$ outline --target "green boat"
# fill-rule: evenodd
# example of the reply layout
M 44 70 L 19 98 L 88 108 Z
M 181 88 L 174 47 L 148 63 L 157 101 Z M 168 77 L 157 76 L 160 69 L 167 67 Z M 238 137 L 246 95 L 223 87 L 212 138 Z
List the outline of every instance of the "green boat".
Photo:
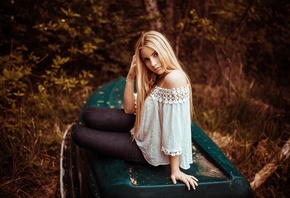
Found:
M 135 198 L 187 198 L 191 197 L 198 198 L 249 198 L 254 197 L 249 183 L 218 147 L 196 123 L 192 122 L 192 133 L 193 163 L 189 169 L 183 172 L 196 176 L 199 180 L 199 186 L 194 190 L 188 191 L 185 185 L 180 182 L 174 185 L 169 178 L 170 170 L 169 165 L 155 167 L 148 165 L 139 165 L 128 163 L 124 160 L 105 157 L 80 147 L 75 144 L 71 137 L 71 129 L 66 130 L 64 135 L 61 149 L 60 172 L 60 185 L 61 197 L 66 198 L 78 197 L 83 198 L 126 198 L 130 197 Z M 121 77 L 104 85 L 96 90 L 86 101 L 79 115 L 78 124 L 82 124 L 82 113 L 87 107 L 96 106 L 110 108 L 122 108 L 123 104 L 123 95 L 125 83 L 125 78 Z

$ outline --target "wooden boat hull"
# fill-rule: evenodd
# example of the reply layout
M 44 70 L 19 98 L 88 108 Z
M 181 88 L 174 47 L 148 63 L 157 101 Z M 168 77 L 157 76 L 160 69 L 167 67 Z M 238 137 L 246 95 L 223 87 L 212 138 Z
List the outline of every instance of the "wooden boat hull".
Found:
M 179 182 L 175 185 L 171 183 L 169 176 L 170 170 L 170 166 L 161 166 L 155 167 L 148 165 L 139 165 L 128 163 L 123 160 L 104 157 L 100 156 L 95 153 L 85 149 L 78 147 L 70 137 L 71 133 L 71 128 L 65 133 L 62 145 L 61 160 L 61 172 L 60 179 L 62 197 L 72 197 L 123 198 L 127 197 L 142 198 L 158 197 L 175 198 L 200 197 L 205 198 L 209 197 L 220 198 L 246 198 L 253 197 L 253 193 L 248 182 L 217 146 L 196 123 L 192 122 L 193 157 L 194 162 L 186 172 L 196 176 L 199 180 L 199 185 L 196 190 L 188 191 L 183 183 Z M 121 77 L 106 84 L 98 89 L 89 97 L 81 111 L 79 119 L 80 125 L 83 110 L 90 106 L 97 106 L 111 108 L 122 108 L 123 102 L 122 100 L 125 82 L 125 78 Z

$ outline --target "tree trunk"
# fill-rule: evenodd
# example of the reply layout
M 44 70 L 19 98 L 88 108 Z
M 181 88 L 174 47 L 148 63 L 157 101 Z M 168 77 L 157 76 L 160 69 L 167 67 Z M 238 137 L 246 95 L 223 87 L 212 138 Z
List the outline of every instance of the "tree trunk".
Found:
M 250 184 L 253 190 L 254 190 L 261 186 L 276 170 L 279 165 L 281 165 L 281 163 L 287 161 L 290 155 L 290 137 L 287 142 L 284 145 L 279 153 L 277 153 L 273 159 L 266 165 L 255 175 L 253 180 Z
M 145 8 L 150 20 L 150 27 L 152 30 L 161 31 L 162 31 L 163 27 L 161 19 L 161 15 L 158 8 L 157 0 L 144 0 Z
M 177 58 L 179 55 L 179 49 L 180 41 L 182 34 L 183 31 L 186 25 L 190 10 L 191 6 L 191 0 L 188 0 L 187 4 L 187 8 L 185 12 L 185 15 L 182 22 L 183 25 L 180 28 L 177 34 L 176 39 L 175 47 L 175 51 Z
M 164 18 L 164 24 L 167 24 L 164 27 L 164 33 L 168 39 L 171 43 L 171 44 L 174 49 L 175 44 L 174 37 L 174 14 L 175 0 L 167 0 L 166 3 L 166 9 L 165 7 L 166 12 Z

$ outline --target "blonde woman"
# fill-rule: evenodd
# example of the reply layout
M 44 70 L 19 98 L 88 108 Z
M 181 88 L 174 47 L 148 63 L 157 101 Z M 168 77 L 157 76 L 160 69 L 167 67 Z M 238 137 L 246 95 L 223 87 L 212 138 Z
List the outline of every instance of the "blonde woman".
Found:
M 124 110 L 93 107 L 87 109 L 83 115 L 83 120 L 86 125 L 77 127 L 73 132 L 73 138 L 78 145 L 112 157 L 122 158 L 128 161 L 138 163 L 148 163 L 154 166 L 166 165 L 170 165 L 170 178 L 175 185 L 178 179 L 187 186 L 188 190 L 196 188 L 198 180 L 193 176 L 185 174 L 181 169 L 189 169 L 192 161 L 191 126 L 191 115 L 193 110 L 191 99 L 191 87 L 189 78 L 183 70 L 166 38 L 161 33 L 154 31 L 149 31 L 142 34 L 135 47 L 135 55 L 133 56 L 130 68 L 126 78 L 126 83 L 124 93 Z M 134 84 L 136 84 L 137 94 L 134 93 Z
M 132 59 L 131 66 L 126 79 L 126 85 L 124 93 L 124 111 L 129 114 L 135 113 L 134 82 L 136 77 L 137 96 L 136 115 L 136 119 L 134 127 L 131 131 L 134 138 L 144 157 L 149 164 L 156 166 L 170 164 L 171 170 L 171 179 L 174 184 L 179 180 L 185 183 L 188 188 L 197 186 L 197 179 L 180 171 L 180 167 L 187 170 L 192 162 L 191 127 L 191 116 L 193 109 L 191 99 L 191 87 L 189 78 L 183 70 L 166 38 L 158 32 L 154 31 L 150 31 L 143 34 L 138 41 L 135 48 L 135 54 Z

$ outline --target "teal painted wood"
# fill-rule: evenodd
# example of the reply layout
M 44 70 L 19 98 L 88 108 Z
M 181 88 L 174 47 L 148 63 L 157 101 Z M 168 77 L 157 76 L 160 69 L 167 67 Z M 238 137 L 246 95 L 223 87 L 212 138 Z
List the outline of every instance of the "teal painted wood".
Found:
M 199 185 L 196 190 L 188 191 L 183 183 L 179 182 L 175 185 L 172 184 L 169 177 L 170 171 L 170 166 L 161 166 L 155 167 L 148 165 L 139 165 L 127 163 L 123 160 L 101 157 L 90 151 L 80 148 L 70 141 L 70 146 L 76 150 L 75 156 L 69 156 L 74 160 L 73 164 L 79 175 L 77 180 L 75 189 L 79 189 L 80 192 L 73 193 L 82 197 L 99 197 L 103 198 L 112 197 L 116 198 L 129 197 L 143 198 L 154 197 L 200 197 L 204 198 L 209 197 L 221 198 L 232 197 L 239 198 L 253 197 L 252 191 L 248 182 L 217 146 L 197 124 L 193 122 L 192 127 L 193 155 L 194 162 L 189 169 L 184 171 L 199 178 Z M 89 97 L 81 111 L 79 118 L 79 124 L 82 124 L 81 116 L 84 109 L 91 106 L 97 106 L 111 108 L 122 108 L 123 104 L 123 95 L 125 83 L 125 78 L 121 77 L 106 84 L 98 89 Z

